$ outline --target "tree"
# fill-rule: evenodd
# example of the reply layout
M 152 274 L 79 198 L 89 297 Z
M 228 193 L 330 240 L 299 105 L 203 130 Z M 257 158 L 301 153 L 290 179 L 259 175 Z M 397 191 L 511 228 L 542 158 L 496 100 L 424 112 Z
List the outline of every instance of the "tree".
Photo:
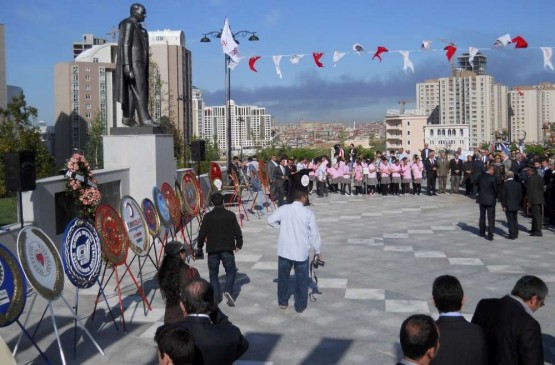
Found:
M 174 122 L 167 116 L 162 116 L 160 119 L 160 126 L 163 133 L 173 135 L 174 145 L 174 155 L 177 160 L 177 165 L 179 169 L 185 166 L 185 154 L 187 153 L 185 147 L 184 135 L 179 131 Z
M 4 154 L 26 150 L 35 151 L 35 159 L 36 175 L 37 179 L 52 176 L 55 170 L 55 164 L 54 159 L 50 154 L 41 139 L 41 135 L 38 128 L 31 123 L 36 119 L 38 113 L 36 108 L 27 105 L 24 94 L 14 98 L 8 105 L 6 109 L 0 109 L 0 197 L 6 196 L 7 192 L 4 179 Z
M 103 138 L 106 134 L 106 130 L 105 123 L 101 114 L 97 113 L 91 122 L 88 128 L 88 139 L 87 143 L 85 147 L 85 156 L 91 165 L 92 169 L 103 169 Z
M 345 128 L 342 128 L 340 132 L 339 130 L 338 136 L 339 142 L 341 146 L 344 146 L 346 139 L 349 136 Z

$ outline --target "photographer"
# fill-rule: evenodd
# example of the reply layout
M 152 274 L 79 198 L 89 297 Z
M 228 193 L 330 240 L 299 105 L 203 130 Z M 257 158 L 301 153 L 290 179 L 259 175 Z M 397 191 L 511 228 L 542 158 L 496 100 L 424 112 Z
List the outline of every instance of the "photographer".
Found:
M 307 200 L 307 192 L 303 190 L 294 190 L 292 196 L 294 200 L 292 204 L 281 206 L 267 219 L 270 226 L 281 225 L 278 243 L 278 304 L 281 309 L 286 309 L 288 305 L 288 284 L 291 270 L 294 266 L 296 285 L 294 293 L 295 305 L 295 310 L 301 314 L 307 306 L 309 282 L 309 251 L 311 246 L 314 250 L 315 254 L 320 256 L 314 261 L 320 265 L 324 265 L 320 254 L 321 238 L 314 214 L 310 209 L 304 206 Z
M 237 270 L 235 262 L 234 252 L 238 252 L 243 247 L 243 241 L 242 232 L 235 214 L 224 207 L 224 196 L 220 193 L 216 193 L 211 196 L 211 201 L 214 206 L 213 210 L 205 215 L 202 221 L 198 236 L 198 249 L 195 255 L 198 259 L 203 257 L 202 250 L 205 240 L 207 237 L 206 251 L 208 255 L 208 265 L 210 282 L 215 292 L 216 297 L 220 302 L 221 298 L 220 286 L 218 278 L 220 261 L 222 262 L 226 273 L 226 279 L 224 295 L 229 306 L 234 306 L 235 304 L 232 294 Z

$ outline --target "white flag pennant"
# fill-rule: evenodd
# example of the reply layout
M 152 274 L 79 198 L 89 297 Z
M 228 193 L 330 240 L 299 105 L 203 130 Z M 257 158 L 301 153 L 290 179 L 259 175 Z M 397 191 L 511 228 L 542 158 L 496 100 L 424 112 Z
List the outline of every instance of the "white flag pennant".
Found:
M 357 53 L 360 56 L 363 51 L 364 51 L 364 47 L 360 44 L 359 43 L 355 43 L 352 48 L 353 48 L 353 51 Z
M 229 25 L 227 18 L 226 17 L 224 24 L 221 35 L 220 42 L 222 47 L 223 53 L 229 56 L 233 62 L 238 63 L 239 61 L 239 50 L 238 45 L 234 39 L 231 31 Z
M 290 58 L 290 62 L 293 64 L 299 64 L 300 60 L 305 56 L 303 55 L 292 55 Z
M 431 50 L 432 48 L 432 41 L 427 40 L 423 40 L 421 44 L 421 49 L 424 50 Z
M 550 47 L 540 47 L 543 53 L 544 61 L 544 67 L 545 69 L 549 68 L 550 70 L 554 71 L 554 67 L 552 61 L 553 49 Z
M 234 59 L 230 58 L 228 66 L 229 69 L 234 70 L 235 68 L 239 63 L 242 58 L 237 58 L 236 62 Z
M 399 51 L 403 58 L 403 69 L 405 72 L 406 73 L 409 68 L 412 72 L 413 73 L 415 73 L 414 67 L 412 62 L 409 57 L 410 53 L 410 51 Z
M 338 61 L 346 55 L 346 54 L 347 53 L 343 52 L 334 51 L 333 60 L 333 64 L 334 68 L 335 68 Z
M 277 56 L 273 56 L 273 60 L 275 65 L 277 75 L 278 75 L 280 79 L 282 79 L 282 75 L 280 67 L 280 64 L 282 57 L 283 56 L 279 55 Z
M 495 41 L 493 46 L 497 48 L 500 47 L 504 47 L 509 44 L 511 43 L 511 38 L 510 34 L 506 34 L 500 37 Z
M 469 47 L 469 56 L 468 61 L 470 65 L 474 68 L 473 61 L 479 50 L 478 48 L 473 47 Z

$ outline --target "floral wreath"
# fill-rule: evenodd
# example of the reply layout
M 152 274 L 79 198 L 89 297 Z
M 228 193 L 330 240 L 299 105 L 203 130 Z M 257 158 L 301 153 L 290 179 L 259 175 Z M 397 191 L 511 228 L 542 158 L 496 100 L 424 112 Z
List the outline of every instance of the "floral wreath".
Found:
M 93 220 L 94 218 L 96 207 L 101 203 L 101 194 L 97 187 L 96 182 L 89 163 L 84 156 L 78 153 L 74 153 L 68 161 L 67 164 L 67 170 L 65 177 L 69 180 L 66 185 L 66 194 L 72 197 L 74 202 L 79 209 L 81 216 Z

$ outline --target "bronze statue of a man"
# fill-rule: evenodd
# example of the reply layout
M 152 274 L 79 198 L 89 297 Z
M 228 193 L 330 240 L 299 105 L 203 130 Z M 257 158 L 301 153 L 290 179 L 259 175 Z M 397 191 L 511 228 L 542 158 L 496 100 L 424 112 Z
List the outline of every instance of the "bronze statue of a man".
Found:
M 146 8 L 142 5 L 137 3 L 130 6 L 130 16 L 119 23 L 119 36 L 115 86 L 116 86 L 115 95 L 116 101 L 121 102 L 123 115 L 122 124 L 129 126 L 139 125 L 146 126 L 152 126 L 157 125 L 151 118 L 148 109 L 148 101 L 149 87 L 148 82 L 149 60 L 149 43 L 148 34 L 141 24 L 146 17 Z M 137 111 L 138 117 L 138 123 L 135 119 L 135 111 Z

